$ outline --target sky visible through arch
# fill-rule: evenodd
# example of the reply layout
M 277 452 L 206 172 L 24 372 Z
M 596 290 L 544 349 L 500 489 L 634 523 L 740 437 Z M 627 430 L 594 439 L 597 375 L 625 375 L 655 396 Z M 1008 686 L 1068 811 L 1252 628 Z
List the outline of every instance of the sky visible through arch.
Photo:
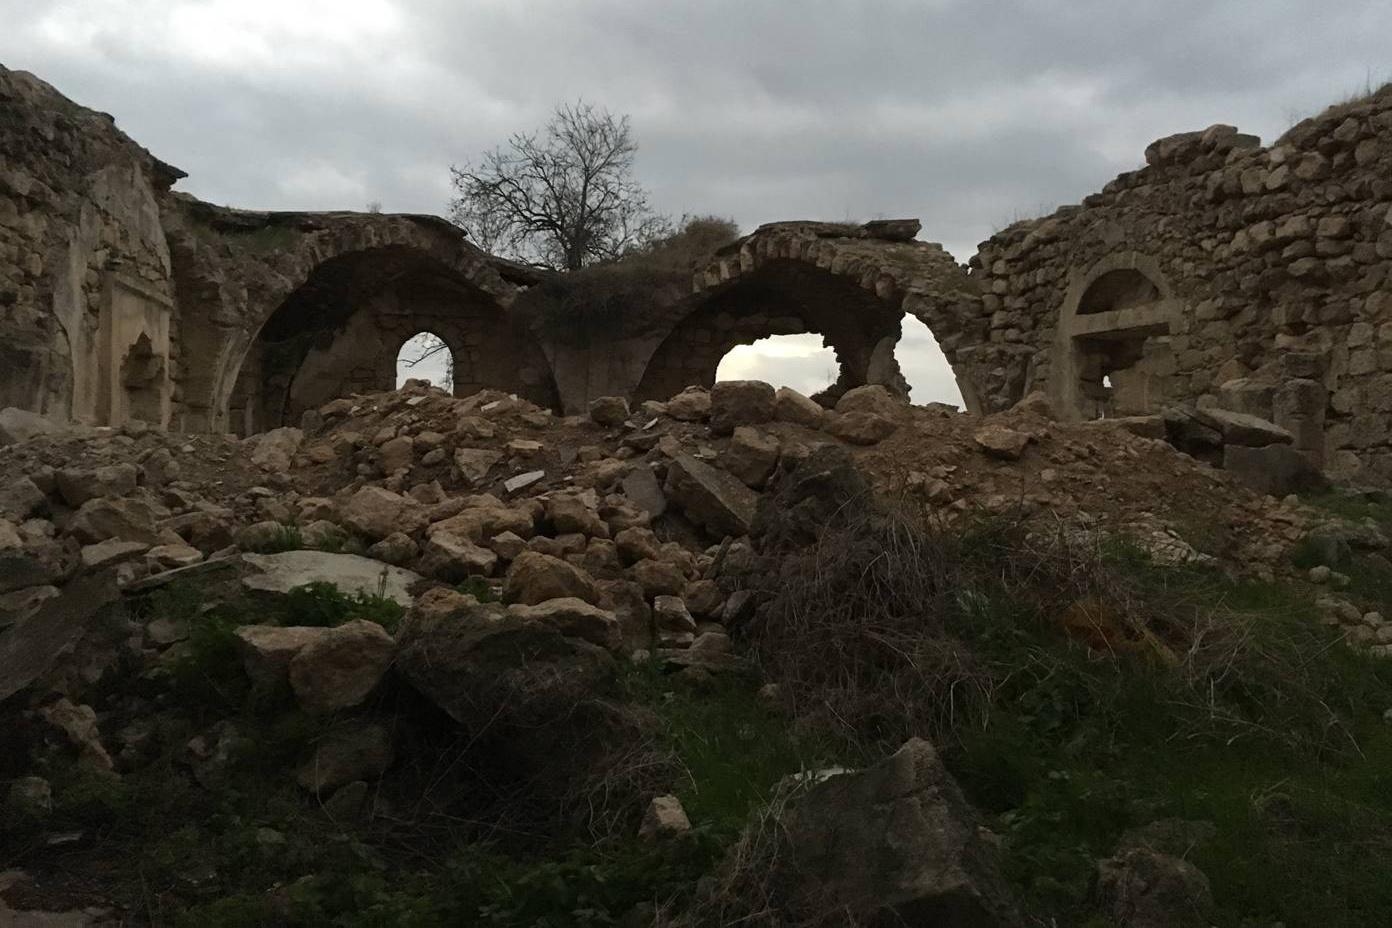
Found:
M 1142 161 L 1143 148 L 1156 137 L 1224 122 L 1271 140 L 1297 119 L 1391 78 L 1392 5 L 1382 0 L 1169 0 L 824 0 L 815 4 L 746 0 L 317 0 L 0 0 L 0 64 L 37 73 L 80 104 L 110 113 L 133 138 L 190 175 L 176 187 L 216 203 L 263 209 L 361 209 L 374 202 L 389 212 L 443 213 L 450 197 L 448 168 L 541 121 L 558 101 L 582 98 L 630 115 L 640 147 L 637 172 L 663 213 L 728 215 L 746 231 L 770 220 L 919 217 L 924 233 L 965 262 L 980 241 L 1005 225 L 1078 200 Z M 898 354 L 918 400 L 956 400 L 945 365 L 920 339 L 906 337 Z M 767 355 L 763 371 L 784 370 L 795 360 Z M 800 378 L 822 373 L 815 355 L 796 371 Z

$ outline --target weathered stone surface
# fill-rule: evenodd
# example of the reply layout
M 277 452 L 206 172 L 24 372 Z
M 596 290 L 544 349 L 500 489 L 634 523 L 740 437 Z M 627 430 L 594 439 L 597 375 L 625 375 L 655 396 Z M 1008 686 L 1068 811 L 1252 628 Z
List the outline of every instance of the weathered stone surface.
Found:
M 460 447 L 454 451 L 454 463 L 462 478 L 471 485 L 477 486 L 485 480 L 492 467 L 502 460 L 503 454 L 499 451 L 488 449 Z
M 167 511 L 156 507 L 144 500 L 133 498 L 99 498 L 89 500 L 80 507 L 68 523 L 68 531 L 84 544 L 93 544 L 111 538 L 143 542 L 150 545 L 160 543 L 162 539 L 156 525 L 158 519 L 168 515 Z
M 373 541 L 379 540 L 397 531 L 413 534 L 425 526 L 428 517 L 422 507 L 412 499 L 380 487 L 368 486 L 358 490 L 343 508 L 342 524 L 349 529 Z
M 838 438 L 851 443 L 861 445 L 873 445 L 883 440 L 895 432 L 898 424 L 888 417 L 864 410 L 833 414 L 826 425 L 826 431 Z
M 137 485 L 138 472 L 134 464 L 122 463 L 87 469 L 60 469 L 55 476 L 57 487 L 65 502 L 72 507 L 78 507 L 90 499 L 107 496 L 123 496 L 134 491 Z
M 491 576 L 497 564 L 498 557 L 494 552 L 448 531 L 436 531 L 431 533 L 425 547 L 420 565 L 421 571 L 427 575 L 449 583 L 457 583 L 471 576 Z
M 989 456 L 1004 460 L 1018 460 L 1031 440 L 1031 435 L 996 424 L 990 424 L 979 429 L 974 433 L 973 438 L 978 447 Z
M 368 554 L 372 559 L 397 566 L 403 566 L 414 560 L 419 552 L 419 547 L 411 537 L 401 532 L 395 532 L 369 547 Z
M 1208 928 L 1214 908 L 1208 879 L 1192 863 L 1148 848 L 1137 847 L 1122 850 L 1116 856 L 1098 862 L 1096 892 L 1099 904 L 1117 925 L 1126 928 Z
M 688 387 L 670 399 L 666 405 L 666 413 L 673 418 L 683 421 L 699 421 L 709 417 L 711 409 L 711 400 L 710 391 L 700 387 Z
M 323 627 L 247 625 L 237 628 L 234 633 L 247 675 L 257 686 L 270 687 L 287 678 L 290 661 L 309 644 L 327 634 L 330 629 Z
M 827 410 L 808 397 L 789 387 L 779 387 L 775 394 L 774 415 L 777 420 L 790 422 L 810 428 L 816 429 L 821 427 L 826 417 Z
M 384 595 L 403 606 L 409 606 L 413 600 L 408 589 L 422 579 L 419 574 L 357 555 L 301 550 L 266 555 L 244 554 L 241 560 L 256 571 L 242 579 L 243 586 L 256 593 L 284 594 L 297 587 L 313 582 L 330 583 L 345 593 L 354 594 Z
M 1199 422 L 1219 432 L 1225 445 L 1238 445 L 1248 447 L 1261 447 L 1273 444 L 1291 444 L 1294 436 L 1288 431 L 1267 420 L 1255 416 L 1214 407 L 1194 409 L 1194 416 Z
M 748 533 L 757 507 L 758 495 L 729 473 L 710 466 L 684 453 L 670 463 L 664 490 L 668 499 L 682 509 L 687 517 L 713 534 L 740 536 Z
M 714 435 L 730 435 L 736 426 L 759 424 L 774 419 L 775 403 L 775 392 L 772 386 L 763 381 L 718 381 L 710 390 L 710 428 Z
M 36 413 L 14 407 L 6 407 L 0 410 L 0 447 L 18 443 L 40 435 L 52 434 L 61 430 L 62 425 Z
M 43 511 L 47 504 L 46 496 L 29 477 L 20 475 L 5 481 L 0 487 L 0 517 L 22 520 Z
M 591 604 L 599 603 L 598 593 L 592 578 L 584 571 L 559 558 L 533 551 L 525 551 L 514 560 L 507 571 L 503 591 L 504 602 L 532 605 L 555 599 L 577 598 Z
M 315 794 L 323 793 L 355 781 L 376 779 L 386 772 L 395 759 L 394 742 L 390 731 L 385 725 L 375 722 L 353 722 L 334 728 L 315 745 L 311 757 L 300 766 L 296 773 L 296 780 L 301 787 Z
M 118 592 L 113 578 L 106 572 L 99 572 L 73 581 L 63 588 L 60 594 L 47 599 L 34 611 L 0 634 L 0 702 L 22 690 L 49 670 L 58 656 L 79 640 L 103 607 L 116 599 Z
M 676 796 L 668 794 L 652 798 L 644 813 L 639 832 L 639 837 L 648 840 L 657 840 L 679 836 L 691 831 L 691 823 L 680 801 Z
M 1309 460 L 1306 455 L 1286 444 L 1273 444 L 1262 447 L 1250 447 L 1239 445 L 1226 445 L 1223 450 L 1222 468 L 1249 488 L 1259 493 L 1280 497 L 1293 493 L 1307 493 L 1327 488 L 1330 482 Z
M 624 424 L 630 415 L 628 400 L 621 396 L 604 396 L 591 401 L 588 408 L 590 417 L 596 424 L 607 427 L 615 427 Z
M 746 426 L 738 426 L 734 431 L 729 447 L 721 458 L 721 467 L 748 486 L 756 489 L 764 487 L 778 463 L 781 448 L 776 437 Z
M 659 644 L 665 647 L 682 647 L 690 645 L 694 641 L 697 625 L 682 599 L 675 595 L 655 595 L 652 612 L 654 629 Z
M 842 415 L 853 413 L 873 413 L 891 420 L 905 408 L 905 401 L 891 393 L 884 385 L 870 384 L 851 389 L 841 396 L 836 403 L 835 412 Z
M 567 636 L 548 624 L 519 617 L 498 604 L 480 604 L 470 597 L 438 587 L 423 595 L 402 624 L 396 669 L 410 684 L 470 730 L 480 732 L 494 728 L 529 728 L 571 718 L 577 704 L 591 697 L 598 683 L 612 674 L 616 666 L 607 650 L 581 639 Z
M 509 613 L 525 620 L 541 622 L 554 627 L 564 635 L 583 639 L 612 651 L 618 649 L 622 641 L 622 630 L 614 612 L 600 608 L 574 596 L 542 601 L 534 605 L 516 604 L 509 607 Z
M 248 440 L 251 444 L 250 457 L 251 462 L 261 468 L 274 473 L 283 473 L 289 470 L 293 458 L 304 440 L 304 433 L 298 428 L 282 426 Z
M 289 679 L 299 704 L 308 711 L 317 713 L 330 712 L 360 704 L 376 686 L 391 663 L 395 650 L 395 642 L 381 626 L 371 621 L 358 619 L 330 629 L 306 643 L 291 659 L 288 670 Z
M 643 466 L 631 470 L 622 480 L 622 492 L 629 499 L 652 519 L 657 519 L 666 511 L 668 502 L 656 477 L 650 468 Z
M 150 545 L 143 542 L 133 541 L 125 541 L 113 538 L 95 544 L 84 546 L 80 552 L 80 562 L 84 570 L 93 570 L 114 565 L 134 559 L 150 550 Z
M 985 926 L 1017 926 L 1021 923 L 991 848 L 979 837 L 972 812 L 931 744 L 914 738 L 890 757 L 863 771 L 833 776 L 809 788 L 781 817 L 787 844 L 778 866 L 792 902 L 846 911 L 847 916 L 873 924 L 943 924 Z

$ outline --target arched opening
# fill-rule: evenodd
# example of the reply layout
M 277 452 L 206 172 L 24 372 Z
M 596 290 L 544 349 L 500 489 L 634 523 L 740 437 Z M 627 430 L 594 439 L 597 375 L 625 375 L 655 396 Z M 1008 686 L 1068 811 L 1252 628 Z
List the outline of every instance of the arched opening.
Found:
M 455 370 L 454 352 L 444 339 L 430 331 L 422 331 L 406 339 L 398 350 L 396 364 L 396 388 L 401 388 L 409 379 L 426 380 L 436 387 L 450 393 L 454 392 Z
M 894 352 L 902 374 L 910 389 L 910 401 L 919 405 L 936 402 L 963 408 L 964 400 L 957 379 L 938 343 L 926 324 L 913 315 L 906 314 L 901 322 L 902 334 Z
M 512 323 L 495 299 L 455 271 L 420 250 L 407 246 L 390 246 L 346 254 L 322 262 L 264 323 L 242 362 L 229 406 L 233 427 L 244 434 L 298 423 L 304 412 L 344 395 L 392 390 L 397 386 L 402 345 L 424 332 L 445 342 L 452 367 L 450 379 L 453 394 L 463 396 L 485 388 L 503 389 L 547 407 L 556 407 L 556 392 L 549 365 L 532 335 Z
M 748 344 L 736 345 L 722 358 L 716 370 L 715 380 L 761 380 L 776 386 L 787 386 L 809 396 L 825 391 L 838 380 L 839 366 L 834 350 L 827 346 L 821 336 L 815 334 L 773 335 Z
M 726 357 L 738 346 L 751 346 L 734 357 L 727 369 L 763 370 L 759 379 L 782 379 L 795 370 L 800 383 L 827 373 L 826 354 L 818 354 L 815 346 L 824 345 L 834 360 L 830 373 L 832 382 L 821 398 L 829 402 L 847 390 L 873 381 L 904 389 L 893 354 L 902 314 L 900 307 L 838 274 L 792 260 L 772 260 L 723 287 L 705 291 L 691 309 L 671 331 L 649 359 L 635 393 L 638 400 L 666 400 L 688 386 L 712 386 Z M 799 336 L 801 341 L 770 343 L 768 348 L 756 347 L 758 342 L 778 336 Z M 796 355 L 787 363 L 773 355 L 774 351 Z M 751 358 L 766 357 L 761 367 L 751 366 Z M 791 371 L 786 376 L 776 373 L 779 367 Z

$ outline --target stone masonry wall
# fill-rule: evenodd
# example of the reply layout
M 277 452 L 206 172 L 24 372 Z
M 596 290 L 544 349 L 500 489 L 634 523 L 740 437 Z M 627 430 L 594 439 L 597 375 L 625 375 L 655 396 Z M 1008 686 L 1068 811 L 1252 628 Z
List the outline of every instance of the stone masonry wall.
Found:
M 110 117 L 75 105 L 34 75 L 0 67 L 0 334 L 0 407 L 13 405 L 96 424 L 119 423 L 136 411 L 165 425 L 180 372 L 170 359 L 177 353 L 178 327 L 171 311 L 170 258 L 160 225 L 157 198 L 181 173 L 151 156 L 117 129 Z
M 1174 401 L 1217 403 L 1272 418 L 1297 433 L 1297 445 L 1342 477 L 1392 478 L 1392 177 L 1392 87 L 1365 99 L 1341 105 L 1295 126 L 1269 148 L 1225 125 L 1161 139 L 1147 148 L 1145 168 L 1119 176 L 1099 193 L 1044 218 L 1015 224 L 982 244 L 970 267 L 984 294 L 980 312 L 989 342 L 1029 357 L 1027 376 L 1007 391 L 1014 399 L 1033 389 L 1047 390 L 1064 411 L 1085 418 L 1087 399 L 1073 378 L 1085 375 L 1094 351 L 1113 351 L 1112 363 L 1125 362 L 1119 344 L 1144 353 L 1151 406 Z M 1127 298 L 1117 274 L 1140 274 L 1155 287 L 1149 297 Z

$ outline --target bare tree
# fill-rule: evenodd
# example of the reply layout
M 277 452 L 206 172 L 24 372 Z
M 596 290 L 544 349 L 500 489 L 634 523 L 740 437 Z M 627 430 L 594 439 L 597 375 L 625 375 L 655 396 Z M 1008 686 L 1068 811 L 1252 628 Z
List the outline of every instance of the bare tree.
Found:
M 513 134 L 505 145 L 485 153 L 477 163 L 450 167 L 457 196 L 451 207 L 451 216 L 483 249 L 529 263 L 556 269 L 575 270 L 592 263 L 614 259 L 668 231 L 667 220 L 650 209 L 645 191 L 632 176 L 636 149 L 628 116 L 616 117 L 607 110 L 580 101 L 559 105 L 541 131 Z

